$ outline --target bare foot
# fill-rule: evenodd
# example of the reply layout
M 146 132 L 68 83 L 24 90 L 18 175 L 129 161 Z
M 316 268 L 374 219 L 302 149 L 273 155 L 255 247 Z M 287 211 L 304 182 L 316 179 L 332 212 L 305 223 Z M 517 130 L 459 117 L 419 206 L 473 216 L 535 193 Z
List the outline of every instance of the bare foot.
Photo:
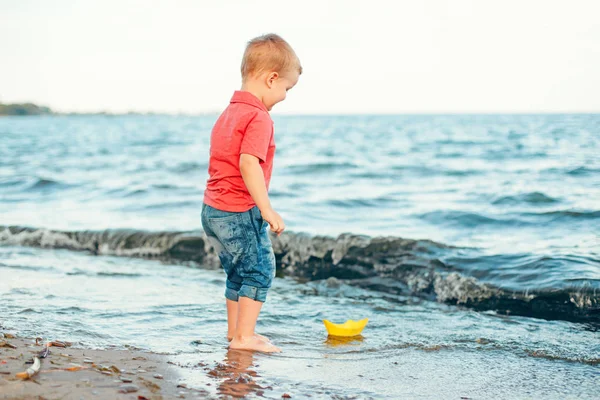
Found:
M 242 339 L 234 338 L 231 342 L 229 348 L 232 349 L 257 351 L 269 353 L 277 352 L 281 352 L 281 349 L 275 346 L 271 343 L 265 341 L 261 339 L 256 335 L 246 338 L 240 338 Z
M 257 333 L 254 333 L 254 335 L 265 342 L 269 343 L 271 342 L 270 339 L 265 336 L 261 335 Z M 233 335 L 228 335 L 227 339 L 230 343 L 232 341 L 233 337 Z
M 270 339 L 265 336 L 259 334 L 255 332 L 254 335 L 256 336 L 263 341 L 269 343 L 271 343 Z

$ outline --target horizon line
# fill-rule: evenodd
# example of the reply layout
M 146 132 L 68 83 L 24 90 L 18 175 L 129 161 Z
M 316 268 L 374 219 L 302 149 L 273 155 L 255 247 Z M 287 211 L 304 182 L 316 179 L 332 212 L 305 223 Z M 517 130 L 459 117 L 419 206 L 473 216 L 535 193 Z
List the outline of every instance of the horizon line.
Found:
M 432 111 L 426 110 L 412 110 L 384 111 L 318 112 L 311 111 L 307 112 L 270 112 L 275 116 L 384 116 L 407 115 L 565 115 L 569 114 L 584 115 L 589 115 L 600 114 L 600 109 L 596 110 L 489 110 L 463 110 L 459 111 L 439 110 Z M 84 116 L 99 115 L 110 116 L 146 115 L 167 116 L 197 116 L 220 115 L 222 111 L 213 110 L 207 111 L 196 111 L 192 112 L 184 111 L 177 111 L 173 112 L 165 111 L 109 111 L 105 110 L 87 111 L 62 111 L 56 110 L 51 107 L 32 102 L 4 103 L 0 100 L 0 106 L 31 105 L 49 110 L 49 113 L 25 115 L 0 115 L 1 116 L 72 116 L 79 115 Z
M 276 112 L 269 113 L 273 116 L 307 117 L 322 116 L 390 116 L 413 115 L 517 115 L 595 115 L 600 114 L 600 110 L 596 111 L 395 111 L 373 112 L 368 111 L 362 112 Z M 135 111 L 121 112 L 99 111 L 71 111 L 69 112 L 55 112 L 44 114 L 18 115 L 0 115 L 0 117 L 55 117 L 78 116 L 186 116 L 195 117 L 216 115 L 220 115 L 223 111 L 197 112 Z

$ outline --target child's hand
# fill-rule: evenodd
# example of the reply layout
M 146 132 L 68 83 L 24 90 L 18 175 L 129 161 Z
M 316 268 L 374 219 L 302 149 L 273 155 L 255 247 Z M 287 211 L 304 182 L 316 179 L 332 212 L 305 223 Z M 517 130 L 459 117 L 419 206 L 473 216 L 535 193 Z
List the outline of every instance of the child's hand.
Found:
M 263 212 L 261 212 L 263 219 L 269 223 L 271 231 L 275 232 L 279 236 L 283 232 L 285 228 L 285 224 L 283 220 L 279 214 L 272 209 L 270 209 Z

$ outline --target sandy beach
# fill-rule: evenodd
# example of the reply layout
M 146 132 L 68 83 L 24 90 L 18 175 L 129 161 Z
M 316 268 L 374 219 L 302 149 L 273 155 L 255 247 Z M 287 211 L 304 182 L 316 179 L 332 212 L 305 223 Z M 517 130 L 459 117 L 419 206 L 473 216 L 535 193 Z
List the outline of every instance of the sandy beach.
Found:
M 180 384 L 177 369 L 174 365 L 169 363 L 168 356 L 142 351 L 138 349 L 122 350 L 103 350 L 85 349 L 68 346 L 64 347 L 51 346 L 46 357 L 40 359 L 41 367 L 37 374 L 28 379 L 20 379 L 15 375 L 27 370 L 31 365 L 32 359 L 44 352 L 46 343 L 27 338 L 20 338 L 8 333 L 0 333 L 0 399 L 113 399 L 138 399 L 205 398 L 210 397 L 206 391 L 188 388 L 185 384 Z

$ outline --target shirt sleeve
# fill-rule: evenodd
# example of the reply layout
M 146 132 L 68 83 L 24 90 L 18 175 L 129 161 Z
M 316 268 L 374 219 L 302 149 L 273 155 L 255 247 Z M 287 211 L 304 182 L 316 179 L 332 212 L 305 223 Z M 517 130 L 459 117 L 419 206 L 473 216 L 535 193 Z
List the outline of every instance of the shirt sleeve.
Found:
M 249 154 L 257 157 L 261 162 L 265 162 L 267 155 L 273 129 L 273 124 L 269 116 L 262 113 L 259 113 L 250 121 L 243 136 L 240 150 L 240 154 Z

